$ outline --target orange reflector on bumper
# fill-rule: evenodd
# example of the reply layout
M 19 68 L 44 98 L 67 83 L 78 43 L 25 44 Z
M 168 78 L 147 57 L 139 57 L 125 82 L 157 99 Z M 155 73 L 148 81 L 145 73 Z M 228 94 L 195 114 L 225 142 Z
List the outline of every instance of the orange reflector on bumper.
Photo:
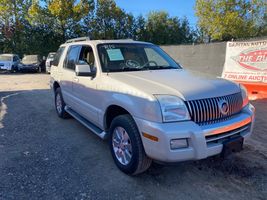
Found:
M 150 140 L 158 142 L 159 139 L 158 138 L 154 136 L 143 132 L 143 136 L 146 138 L 150 139 Z

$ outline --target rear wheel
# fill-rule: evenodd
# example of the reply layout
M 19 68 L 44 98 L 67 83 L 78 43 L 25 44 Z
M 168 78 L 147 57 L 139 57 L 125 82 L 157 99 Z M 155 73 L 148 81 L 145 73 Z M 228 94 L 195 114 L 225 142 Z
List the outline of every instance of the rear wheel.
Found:
M 149 168 L 151 164 L 152 160 L 146 156 L 141 139 L 138 129 L 133 119 L 130 115 L 126 114 L 127 115 L 121 115 L 114 118 L 111 124 L 110 133 L 110 141 L 109 139 L 111 153 L 115 163 L 120 170 L 128 174 L 135 175 L 143 172 Z
M 69 116 L 69 114 L 65 111 L 65 107 L 66 105 L 63 99 L 63 98 L 60 87 L 56 89 L 55 94 L 55 105 L 56 111 L 59 117 L 62 118 L 68 118 Z

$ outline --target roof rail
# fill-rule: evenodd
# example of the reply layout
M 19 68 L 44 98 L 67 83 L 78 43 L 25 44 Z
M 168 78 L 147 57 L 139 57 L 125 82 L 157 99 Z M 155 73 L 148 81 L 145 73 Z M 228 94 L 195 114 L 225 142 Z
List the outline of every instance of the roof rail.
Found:
M 80 38 L 75 38 L 67 40 L 65 43 L 72 43 L 74 42 L 87 41 L 91 39 L 88 37 L 78 37 Z

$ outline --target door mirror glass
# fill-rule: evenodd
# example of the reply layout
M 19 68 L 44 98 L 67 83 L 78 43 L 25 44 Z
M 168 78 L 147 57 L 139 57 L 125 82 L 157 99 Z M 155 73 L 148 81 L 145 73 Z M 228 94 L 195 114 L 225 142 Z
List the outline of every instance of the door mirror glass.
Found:
M 77 76 L 89 76 L 94 77 L 96 74 L 96 70 L 95 68 L 91 68 L 87 63 L 83 63 L 79 62 L 80 63 L 76 64 L 75 71 Z

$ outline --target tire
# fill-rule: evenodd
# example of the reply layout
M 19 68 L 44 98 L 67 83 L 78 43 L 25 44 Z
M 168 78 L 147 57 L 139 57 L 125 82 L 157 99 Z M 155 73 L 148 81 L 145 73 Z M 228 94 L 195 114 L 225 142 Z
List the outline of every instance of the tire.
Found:
M 114 118 L 111 124 L 110 132 L 109 137 L 110 135 L 109 142 L 110 150 L 114 161 L 117 167 L 122 171 L 127 174 L 132 175 L 136 175 L 141 173 L 147 170 L 150 166 L 152 162 L 152 159 L 148 158 L 145 153 L 140 135 L 136 124 L 133 119 L 130 115 L 126 114 L 127 115 L 121 115 Z M 125 139 L 119 141 L 119 133 L 120 131 Z
M 16 71 L 16 69 L 14 65 L 12 65 L 11 68 L 10 72 L 13 73 L 17 72 Z
M 59 117 L 65 119 L 70 117 L 70 115 L 65 111 L 65 107 L 66 105 L 63 99 L 63 98 L 60 87 L 56 89 L 55 93 L 55 97 L 54 101 L 57 114 Z

